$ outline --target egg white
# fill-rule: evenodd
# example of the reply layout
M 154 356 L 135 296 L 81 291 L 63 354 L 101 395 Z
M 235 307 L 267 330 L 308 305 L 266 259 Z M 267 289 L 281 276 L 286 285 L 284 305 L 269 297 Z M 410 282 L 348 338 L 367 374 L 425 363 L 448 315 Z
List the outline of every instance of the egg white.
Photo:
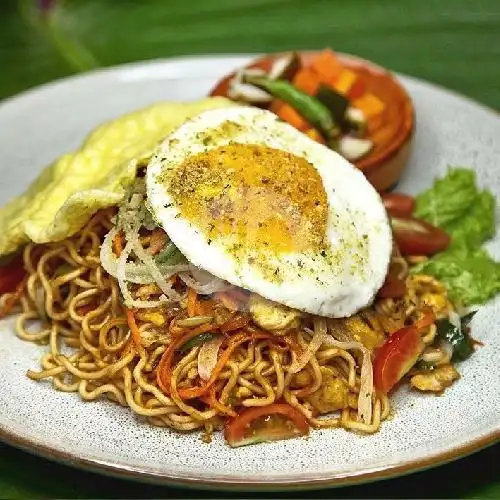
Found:
M 330 317 L 343 317 L 351 315 L 371 303 L 386 277 L 392 248 L 392 234 L 386 211 L 379 195 L 360 171 L 334 151 L 312 140 L 291 126 L 279 120 L 273 113 L 256 108 L 236 106 L 203 112 L 185 123 L 164 140 L 148 166 L 146 176 L 148 202 L 153 215 L 175 244 L 191 263 L 234 285 L 253 291 L 268 299 L 309 313 Z M 283 150 L 304 158 L 311 163 L 320 175 L 327 197 L 329 207 L 327 223 L 327 241 L 336 265 L 327 265 L 323 259 L 311 252 L 266 255 L 280 271 L 280 280 L 270 279 L 253 259 L 236 259 L 228 249 L 229 240 L 219 239 L 214 243 L 195 225 L 183 217 L 162 180 L 165 169 L 174 169 L 191 156 L 229 143 L 256 144 Z M 221 126 L 229 121 L 241 126 L 228 135 L 220 134 Z M 246 255 L 259 258 L 254 248 L 244 248 Z M 208 133 L 217 138 L 206 145 L 203 140 Z

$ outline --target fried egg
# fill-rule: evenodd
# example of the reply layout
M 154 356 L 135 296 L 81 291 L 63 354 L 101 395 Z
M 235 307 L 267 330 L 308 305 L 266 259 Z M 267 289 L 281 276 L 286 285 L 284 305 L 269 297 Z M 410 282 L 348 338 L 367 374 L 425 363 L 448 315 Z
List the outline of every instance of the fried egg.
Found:
M 164 140 L 148 166 L 146 177 L 148 204 L 154 218 L 189 261 L 196 266 L 232 284 L 254 292 L 265 298 L 298 310 L 327 317 L 347 317 L 371 303 L 386 277 L 392 248 L 392 235 L 386 211 L 379 195 L 360 171 L 334 151 L 312 140 L 267 110 L 236 106 L 203 112 L 183 124 Z

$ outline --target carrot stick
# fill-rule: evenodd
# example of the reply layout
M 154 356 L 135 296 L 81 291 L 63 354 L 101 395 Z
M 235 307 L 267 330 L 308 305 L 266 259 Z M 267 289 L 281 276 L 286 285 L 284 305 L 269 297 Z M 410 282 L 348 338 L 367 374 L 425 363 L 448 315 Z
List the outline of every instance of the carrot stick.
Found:
M 189 288 L 187 298 L 187 308 L 188 316 L 193 318 L 196 314 L 196 305 L 198 296 L 195 290 L 191 288 Z
M 132 310 L 127 308 L 125 309 L 127 320 L 128 325 L 131 332 L 132 339 L 134 344 L 139 351 L 143 349 L 141 342 L 141 337 L 140 332 L 137 326 L 134 314 Z
M 218 376 L 222 371 L 226 365 L 235 349 L 240 345 L 246 341 L 267 338 L 273 338 L 273 336 L 269 334 L 255 333 L 241 333 L 230 338 L 226 349 L 219 359 L 208 381 L 203 386 L 184 389 L 179 390 L 179 396 L 183 399 L 191 399 L 199 397 L 207 393 L 216 380 Z
M 113 239 L 113 251 L 117 257 L 121 257 L 120 256 L 123 251 L 124 246 L 123 243 L 123 234 L 120 232 L 118 232 Z
M 175 338 L 164 352 L 160 360 L 157 370 L 157 382 L 159 387 L 166 395 L 170 395 L 170 379 L 172 371 L 172 363 L 176 350 L 186 342 L 192 338 L 204 333 L 215 330 L 217 326 L 211 323 L 207 323 L 195 328 L 189 329 L 182 334 Z

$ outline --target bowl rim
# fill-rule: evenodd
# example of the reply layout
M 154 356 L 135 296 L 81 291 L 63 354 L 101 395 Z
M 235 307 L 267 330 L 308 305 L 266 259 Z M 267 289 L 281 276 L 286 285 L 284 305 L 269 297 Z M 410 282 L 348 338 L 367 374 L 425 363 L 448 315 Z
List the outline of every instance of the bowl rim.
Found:
M 404 109 L 404 120 L 408 119 L 411 125 L 406 129 L 404 134 L 400 134 L 397 139 L 387 143 L 387 147 L 381 156 L 372 158 L 370 154 L 360 160 L 360 165 L 357 167 L 366 174 L 371 172 L 376 169 L 381 167 L 393 158 L 407 143 L 411 142 L 415 131 L 416 123 L 416 113 L 412 98 L 394 73 L 378 64 L 366 59 L 348 53 L 333 51 L 346 66 L 355 71 L 356 66 L 360 66 L 381 78 L 390 79 L 404 99 L 405 104 Z M 292 51 L 282 51 L 258 55 L 248 63 L 245 67 L 250 67 L 258 64 L 270 58 L 277 58 L 291 52 Z M 235 69 L 220 79 L 210 90 L 208 95 L 212 96 L 218 87 L 225 83 L 235 74 L 238 69 Z M 309 56 L 317 54 L 324 49 L 319 50 L 297 50 L 296 52 L 301 56 Z

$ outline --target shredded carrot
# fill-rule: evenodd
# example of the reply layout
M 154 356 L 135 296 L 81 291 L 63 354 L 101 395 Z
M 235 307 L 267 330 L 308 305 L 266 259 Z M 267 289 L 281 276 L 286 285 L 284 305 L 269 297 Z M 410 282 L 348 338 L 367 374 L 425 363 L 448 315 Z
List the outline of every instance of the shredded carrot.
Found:
M 22 295 L 27 282 L 27 278 L 24 278 L 17 286 L 15 290 L 6 300 L 0 310 L 0 320 L 9 314 L 9 313 L 20 299 Z
M 312 127 L 291 105 L 290 105 L 282 101 L 277 100 L 273 100 L 271 103 L 270 110 L 273 112 L 283 120 L 299 130 L 304 131 Z
M 193 318 L 196 314 L 196 304 L 198 299 L 198 295 L 194 289 L 190 288 L 188 289 L 187 300 L 187 308 L 188 316 Z
M 139 329 L 138 329 L 133 311 L 127 308 L 125 308 L 126 315 L 128 324 L 131 334 L 133 342 L 138 351 L 143 349 L 141 342 L 141 337 Z
M 167 242 L 167 236 L 164 230 L 157 227 L 151 234 L 150 239 L 150 244 L 149 248 L 152 255 L 154 256 L 158 254 L 164 247 Z
M 273 336 L 269 334 L 259 333 L 255 333 L 241 333 L 230 337 L 227 348 L 219 358 L 209 379 L 203 386 L 183 389 L 179 390 L 179 396 L 183 399 L 191 399 L 199 397 L 207 393 L 216 380 L 218 376 L 226 365 L 235 349 L 240 345 L 246 341 L 267 338 L 273 338 Z
M 184 329 L 184 333 L 176 337 L 164 352 L 160 360 L 157 370 L 157 382 L 159 387 L 166 395 L 170 395 L 170 379 L 172 371 L 172 367 L 171 366 L 176 350 L 192 338 L 207 332 L 213 331 L 218 327 L 212 323 L 206 323 L 195 328 L 189 329 Z
M 121 257 L 120 256 L 123 251 L 124 246 L 123 243 L 123 236 L 122 232 L 118 232 L 113 239 L 113 251 L 117 257 Z
M 314 70 L 324 83 L 331 82 L 342 70 L 342 65 L 335 53 L 329 49 L 325 49 L 318 54 L 312 61 L 309 66 L 313 70 Z

